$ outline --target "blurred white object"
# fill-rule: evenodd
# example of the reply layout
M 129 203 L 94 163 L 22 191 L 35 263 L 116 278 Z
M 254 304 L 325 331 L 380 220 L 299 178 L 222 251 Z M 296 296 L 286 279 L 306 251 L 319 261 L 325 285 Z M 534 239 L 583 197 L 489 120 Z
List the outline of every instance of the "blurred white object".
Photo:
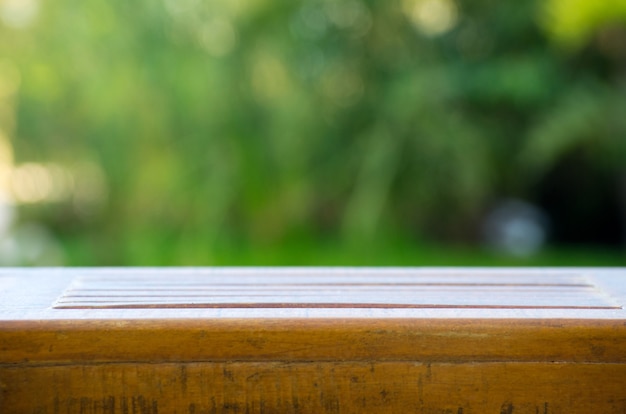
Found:
M 9 201 L 5 195 L 0 192 L 0 239 L 9 233 L 11 227 L 15 219 L 15 208 L 12 202 Z
M 17 216 L 14 203 L 0 194 L 0 266 L 61 266 L 64 261 L 64 254 L 60 245 L 44 226 L 34 223 L 17 223 Z
M 492 248 L 498 251 L 512 255 L 522 257 L 530 256 L 540 251 L 548 238 L 549 224 L 547 216 L 537 207 L 522 200 L 508 199 L 500 202 L 487 215 L 483 224 L 483 231 L 485 242 Z

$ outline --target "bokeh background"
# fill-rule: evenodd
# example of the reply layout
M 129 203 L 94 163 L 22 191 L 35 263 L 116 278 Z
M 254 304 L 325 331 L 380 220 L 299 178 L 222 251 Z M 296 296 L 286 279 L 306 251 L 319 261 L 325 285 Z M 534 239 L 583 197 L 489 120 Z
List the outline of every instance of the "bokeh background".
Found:
M 626 0 L 385 0 L 0 0 L 0 265 L 626 265 Z

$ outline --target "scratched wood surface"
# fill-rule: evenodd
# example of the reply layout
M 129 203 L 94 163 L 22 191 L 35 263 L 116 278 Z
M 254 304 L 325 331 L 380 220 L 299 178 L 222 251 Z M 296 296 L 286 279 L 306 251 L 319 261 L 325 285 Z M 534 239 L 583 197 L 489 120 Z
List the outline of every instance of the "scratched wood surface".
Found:
M 366 413 L 559 413 L 626 413 L 626 269 L 325 269 L 219 268 L 209 269 L 0 269 L 0 413 Z
M 555 414 L 623 413 L 626 409 L 624 382 L 626 367 L 622 364 L 554 364 L 501 362 L 481 363 L 351 362 L 278 362 L 221 362 L 70 365 L 17 368 L 1 368 L 0 373 L 7 384 L 3 412 L 53 414 L 64 413 L 362 413 L 503 414 Z

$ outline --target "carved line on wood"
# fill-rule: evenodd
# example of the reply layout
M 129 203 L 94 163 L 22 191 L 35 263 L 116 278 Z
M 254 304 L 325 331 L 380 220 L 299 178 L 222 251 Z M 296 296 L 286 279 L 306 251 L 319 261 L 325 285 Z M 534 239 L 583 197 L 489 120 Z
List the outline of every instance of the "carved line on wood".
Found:
M 191 277 L 159 277 L 131 276 L 123 278 L 117 276 L 77 277 L 57 300 L 53 309 L 122 309 L 293 308 L 462 309 L 621 309 L 607 294 L 584 278 L 576 276 L 554 278 L 546 277 L 545 281 L 537 280 L 536 275 L 527 278 L 516 276 L 514 281 L 505 281 L 508 275 L 494 275 L 477 277 L 473 275 L 457 275 L 419 274 L 388 277 L 382 273 L 372 278 L 371 273 L 362 279 L 357 276 L 345 277 L 317 275 L 288 277 L 264 274 L 254 277 L 208 275 Z

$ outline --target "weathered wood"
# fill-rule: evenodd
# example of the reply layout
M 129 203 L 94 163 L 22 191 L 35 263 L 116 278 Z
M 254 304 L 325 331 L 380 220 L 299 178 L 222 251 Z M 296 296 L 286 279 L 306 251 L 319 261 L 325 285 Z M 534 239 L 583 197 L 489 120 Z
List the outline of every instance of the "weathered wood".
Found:
M 615 269 L 284 269 L 7 269 L 0 271 L 0 413 L 366 413 L 561 413 L 626 413 L 626 270 Z
M 4 392 L 3 412 L 28 413 L 255 413 L 437 413 L 554 414 L 623 413 L 626 408 L 624 381 L 626 366 L 622 364 L 558 364 L 506 362 L 474 363 L 443 363 L 327 361 L 329 362 L 217 362 L 113 364 L 91 364 L 2 368 L 1 373 L 7 387 Z

